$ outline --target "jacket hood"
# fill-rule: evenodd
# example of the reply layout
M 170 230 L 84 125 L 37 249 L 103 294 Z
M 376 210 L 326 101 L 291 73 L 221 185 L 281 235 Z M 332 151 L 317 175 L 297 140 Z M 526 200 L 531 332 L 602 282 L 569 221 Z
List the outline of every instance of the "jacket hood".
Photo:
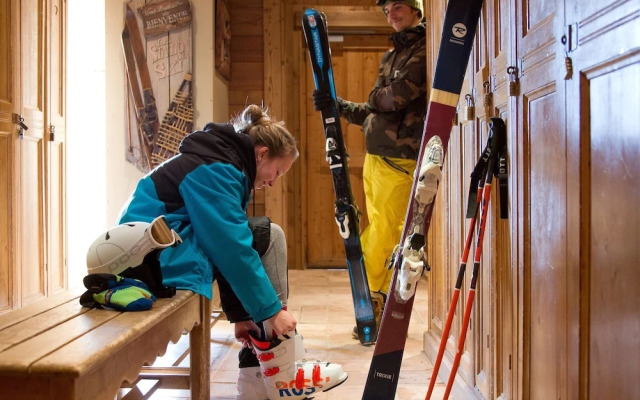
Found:
M 203 159 L 207 162 L 223 162 L 231 164 L 246 174 L 252 190 L 256 176 L 257 168 L 255 156 L 254 143 L 250 136 L 244 133 L 237 133 L 231 124 L 221 124 L 209 123 L 204 126 L 203 130 L 194 132 L 185 137 L 182 141 L 179 148 L 179 152 L 184 155 L 193 155 Z
M 421 39 L 426 40 L 426 26 L 425 22 L 421 22 L 421 23 L 414 27 L 407 29 L 403 31 L 393 33 L 389 38 L 393 41 L 395 49 L 410 47 L 412 44 Z

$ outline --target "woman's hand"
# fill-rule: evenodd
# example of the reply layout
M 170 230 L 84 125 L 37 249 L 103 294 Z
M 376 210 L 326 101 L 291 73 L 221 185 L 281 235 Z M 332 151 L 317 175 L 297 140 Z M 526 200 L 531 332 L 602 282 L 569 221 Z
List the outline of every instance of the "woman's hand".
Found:
M 270 338 L 274 335 L 278 335 L 295 330 L 297 323 L 297 321 L 294 316 L 287 311 L 283 309 L 265 321 L 265 328 L 268 327 L 274 331 L 271 333 L 267 333 Z
M 243 348 L 250 347 L 248 348 L 253 348 L 249 332 L 254 332 L 256 337 L 260 337 L 260 329 L 258 325 L 252 320 L 247 320 L 234 323 L 234 327 L 235 335 L 236 340 L 241 343 Z

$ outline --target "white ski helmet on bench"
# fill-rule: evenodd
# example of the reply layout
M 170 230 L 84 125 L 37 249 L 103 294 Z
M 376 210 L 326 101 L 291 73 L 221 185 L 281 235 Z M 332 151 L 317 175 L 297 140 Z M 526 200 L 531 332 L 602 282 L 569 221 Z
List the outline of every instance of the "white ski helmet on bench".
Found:
M 117 275 L 128 268 L 140 266 L 147 254 L 156 249 L 161 249 L 181 243 L 181 239 L 177 233 L 168 227 L 162 215 L 150 223 L 142 222 L 133 222 L 121 224 L 111 228 L 96 239 L 90 247 L 87 254 L 87 269 L 89 274 L 104 273 Z

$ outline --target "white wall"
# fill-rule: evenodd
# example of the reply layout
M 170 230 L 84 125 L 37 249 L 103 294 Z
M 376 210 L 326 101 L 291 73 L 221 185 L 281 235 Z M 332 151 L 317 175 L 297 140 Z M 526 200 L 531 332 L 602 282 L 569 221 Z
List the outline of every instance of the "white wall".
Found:
M 67 94 L 67 202 L 69 287 L 81 285 L 76 276 L 83 276 L 86 270 L 85 261 L 86 250 L 92 241 L 106 225 L 107 217 L 106 157 L 105 146 L 106 131 L 105 96 L 105 61 L 106 55 L 104 46 L 105 28 L 105 13 L 103 1 L 68 0 L 68 13 Z
M 68 221 L 69 283 L 71 287 L 79 285 L 86 272 L 85 255 L 92 241 L 116 222 L 120 209 L 143 174 L 134 166 L 126 161 L 125 126 L 126 94 L 124 60 L 121 44 L 121 35 L 124 23 L 123 2 L 108 0 L 68 0 L 68 47 L 67 158 L 68 181 L 67 188 Z M 196 128 L 210 121 L 222 122 L 228 120 L 228 88 L 226 82 L 216 74 L 214 65 L 215 22 L 213 0 L 191 0 L 193 15 L 193 45 L 194 123 Z

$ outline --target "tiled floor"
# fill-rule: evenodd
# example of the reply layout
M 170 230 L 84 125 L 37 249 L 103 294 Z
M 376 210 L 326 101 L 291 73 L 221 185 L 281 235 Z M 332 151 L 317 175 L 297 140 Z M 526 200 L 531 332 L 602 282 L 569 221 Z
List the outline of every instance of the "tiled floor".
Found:
M 291 270 L 289 276 L 290 294 L 289 309 L 298 320 L 298 331 L 303 335 L 308 359 L 319 359 L 340 363 L 349 376 L 346 382 L 330 391 L 314 396 L 318 400 L 360 400 L 368 372 L 374 346 L 364 347 L 351 337 L 354 319 L 348 272 L 344 270 Z M 425 398 L 432 369 L 431 364 L 422 350 L 422 340 L 427 312 L 426 299 L 426 284 L 419 285 L 408 334 L 397 392 L 394 400 L 421 400 Z M 212 351 L 211 400 L 236 400 L 237 355 L 240 347 L 234 338 L 232 326 L 222 318 L 212 328 Z M 188 392 L 177 390 L 158 390 L 151 396 L 152 400 L 188 399 Z M 165 357 L 156 362 L 160 364 L 186 350 L 187 343 L 183 340 L 177 344 L 170 346 Z M 441 399 L 445 384 L 439 381 L 434 392 L 433 399 Z M 181 365 L 188 365 L 188 358 L 181 360 Z

